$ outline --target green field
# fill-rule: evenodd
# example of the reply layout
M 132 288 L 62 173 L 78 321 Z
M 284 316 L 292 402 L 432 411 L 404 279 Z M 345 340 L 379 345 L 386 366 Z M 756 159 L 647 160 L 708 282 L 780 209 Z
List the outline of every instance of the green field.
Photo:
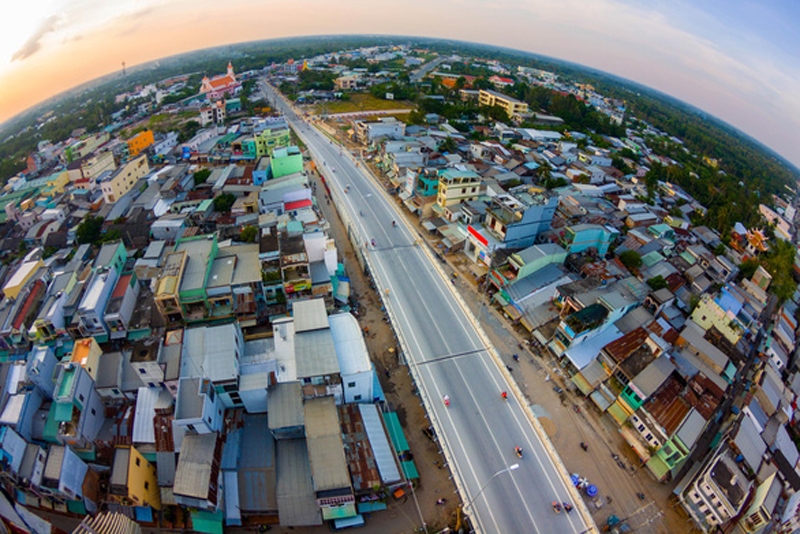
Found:
M 404 109 L 413 109 L 414 104 L 408 101 L 392 100 L 386 100 L 377 98 L 368 93 L 354 93 L 349 95 L 349 100 L 336 101 L 315 105 L 315 112 L 319 114 L 325 113 L 329 114 L 379 110 Z

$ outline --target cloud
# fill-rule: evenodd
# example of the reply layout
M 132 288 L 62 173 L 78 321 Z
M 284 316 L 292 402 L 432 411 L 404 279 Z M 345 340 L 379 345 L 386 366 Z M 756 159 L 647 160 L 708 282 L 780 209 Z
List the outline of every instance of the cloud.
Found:
M 12 57 L 11 60 L 13 62 L 18 60 L 21 61 L 35 54 L 41 47 L 41 40 L 45 35 L 54 31 L 59 20 L 59 15 L 53 15 L 43 20 L 39 27 L 34 33 Z

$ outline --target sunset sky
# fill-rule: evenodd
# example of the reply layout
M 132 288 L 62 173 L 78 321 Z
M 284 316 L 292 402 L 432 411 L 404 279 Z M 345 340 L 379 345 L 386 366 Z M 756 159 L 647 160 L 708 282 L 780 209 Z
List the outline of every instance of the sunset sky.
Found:
M 675 96 L 730 123 L 776 150 L 796 165 L 800 164 L 800 2 L 793 0 L 771 0 L 767 2 L 708 0 L 693 2 L 681 0 L 638 2 L 631 0 L 526 0 L 522 2 L 465 0 L 226 0 L 28 0 L 4 7 L 0 28 L 0 121 L 4 121 L 36 103 L 90 79 L 121 69 L 122 60 L 129 66 L 190 50 L 238 42 L 302 35 L 333 34 L 395 34 L 457 39 L 506 46 L 567 60 L 619 75 Z

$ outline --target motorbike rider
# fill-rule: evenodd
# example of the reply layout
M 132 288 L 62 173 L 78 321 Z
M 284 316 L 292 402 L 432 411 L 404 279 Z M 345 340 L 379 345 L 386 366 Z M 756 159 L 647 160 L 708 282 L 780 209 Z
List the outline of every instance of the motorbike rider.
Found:
M 450 399 L 448 395 L 444 395 L 443 400 L 446 406 L 449 406 L 450 402 Z
M 521 459 L 523 450 L 520 446 L 515 446 L 515 452 Z
M 501 393 L 501 397 L 505 400 L 507 400 L 508 396 L 507 392 L 506 391 L 502 391 Z

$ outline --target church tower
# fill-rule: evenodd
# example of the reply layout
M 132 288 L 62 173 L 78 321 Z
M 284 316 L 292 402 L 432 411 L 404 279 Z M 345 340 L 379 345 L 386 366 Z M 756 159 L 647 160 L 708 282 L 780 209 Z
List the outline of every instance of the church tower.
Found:
M 231 62 L 229 61 L 227 68 L 227 76 L 235 80 L 235 75 L 233 66 Z

